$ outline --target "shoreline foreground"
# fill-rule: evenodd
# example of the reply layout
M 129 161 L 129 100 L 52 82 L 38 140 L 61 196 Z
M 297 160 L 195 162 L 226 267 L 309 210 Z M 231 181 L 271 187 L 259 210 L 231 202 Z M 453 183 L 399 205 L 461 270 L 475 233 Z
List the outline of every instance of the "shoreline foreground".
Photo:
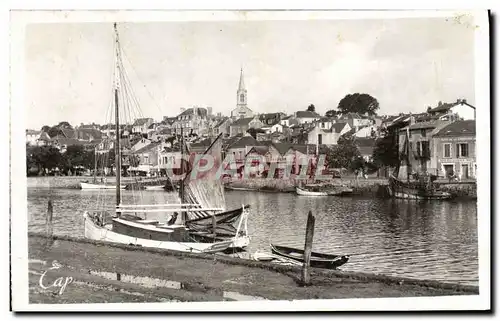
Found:
M 29 303 L 95 303 L 118 302 L 183 302 L 206 301 L 277 300 L 402 297 L 464 295 L 479 295 L 478 286 L 472 286 L 364 273 L 331 270 L 311 269 L 311 285 L 306 287 L 300 285 L 300 267 L 280 265 L 220 255 L 187 253 L 102 242 L 66 236 L 55 236 L 48 238 L 42 233 L 28 233 L 29 253 Z M 57 280 L 67 280 L 58 283 Z

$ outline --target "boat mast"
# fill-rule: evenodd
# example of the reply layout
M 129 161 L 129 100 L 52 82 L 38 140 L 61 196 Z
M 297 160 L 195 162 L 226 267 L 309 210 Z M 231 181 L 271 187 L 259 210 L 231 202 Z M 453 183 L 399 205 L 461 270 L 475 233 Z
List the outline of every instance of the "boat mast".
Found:
M 96 178 L 97 174 L 97 146 L 99 145 L 96 145 L 94 151 L 94 174 L 93 183 L 95 184 L 97 180 Z
M 410 125 L 407 126 L 406 134 L 406 138 L 407 142 L 406 147 L 406 153 L 407 171 L 407 182 L 409 182 L 410 178 L 411 169 L 410 158 L 410 148 L 409 131 L 409 127 Z M 411 125 L 411 122 L 410 123 Z
M 115 107 L 115 126 L 116 130 L 115 141 L 115 154 L 116 176 L 116 205 L 119 206 L 121 202 L 121 192 L 120 188 L 121 184 L 121 162 L 120 133 L 119 108 L 118 94 L 119 80 L 119 39 L 118 35 L 117 24 L 114 22 L 115 40 L 116 54 L 115 87 L 114 91 Z M 120 213 L 117 214 L 120 215 Z
M 183 175 L 185 171 L 184 164 L 184 143 L 183 128 L 181 125 L 181 137 L 180 141 L 181 157 L 181 172 Z M 180 185 L 180 191 L 179 189 L 180 195 L 180 203 L 183 204 L 185 203 L 185 191 L 184 178 L 181 178 Z M 183 210 L 181 213 L 181 219 L 183 225 L 186 220 L 186 214 Z M 183 208 L 182 204 L 181 206 L 181 210 Z

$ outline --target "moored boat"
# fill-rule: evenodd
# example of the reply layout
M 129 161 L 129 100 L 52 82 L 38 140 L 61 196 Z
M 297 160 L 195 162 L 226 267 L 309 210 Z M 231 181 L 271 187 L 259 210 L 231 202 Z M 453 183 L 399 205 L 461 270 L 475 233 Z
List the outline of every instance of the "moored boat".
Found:
M 389 194 L 395 198 L 415 200 L 444 200 L 449 199 L 453 196 L 448 192 L 440 191 L 438 187 L 434 182 L 438 176 L 432 175 L 424 171 L 420 173 L 413 173 L 410 159 L 411 149 L 410 151 L 409 127 L 407 127 L 402 149 L 399 152 L 401 161 L 405 160 L 406 170 L 406 181 L 398 179 L 401 162 L 399 162 L 394 171 L 389 178 Z M 415 176 L 416 179 L 411 180 L 409 176 Z
M 310 265 L 312 267 L 322 268 L 327 269 L 335 269 L 338 267 L 343 265 L 348 262 L 350 256 L 344 255 L 337 255 L 327 254 L 315 252 L 311 252 Z M 281 246 L 270 244 L 271 250 L 273 254 L 302 263 L 304 262 L 304 250 L 289 247 Z
M 152 191 L 159 191 L 159 190 L 163 191 L 165 190 L 165 186 L 163 185 L 153 185 L 149 186 L 145 186 L 145 190 Z
M 240 210 L 226 212 L 223 195 L 213 195 L 213 191 L 223 190 L 221 182 L 199 180 L 188 182 L 181 181 L 181 204 L 141 204 L 136 197 L 132 198 L 135 204 L 122 204 L 121 191 L 122 161 L 123 153 L 120 144 L 120 121 L 119 100 L 127 95 L 133 93 L 124 74 L 121 56 L 122 52 L 120 47 L 117 28 L 115 23 L 115 47 L 116 51 L 114 97 L 115 132 L 117 133 L 114 138 L 115 159 L 114 163 L 117 170 L 115 186 L 110 188 L 116 188 L 116 206 L 115 213 L 109 214 L 102 211 L 85 211 L 83 215 L 84 219 L 85 237 L 95 240 L 103 240 L 118 243 L 175 250 L 186 252 L 197 252 L 208 253 L 221 252 L 231 248 L 245 248 L 249 242 L 246 223 L 248 214 L 244 207 Z M 168 215 L 166 222 L 161 222 L 157 220 L 150 220 L 145 217 L 149 213 L 164 214 Z M 181 156 L 184 156 L 184 149 L 183 130 L 181 127 Z M 224 236 L 216 232 L 222 228 L 232 232 Z M 219 147 L 218 153 L 220 154 L 220 134 L 213 144 Z M 209 218 L 212 222 L 212 234 L 207 227 L 206 222 Z M 228 224 L 235 223 L 238 218 L 238 225 L 231 230 Z M 147 182 L 146 186 L 155 186 L 159 183 Z M 181 166 L 182 173 L 186 173 L 183 162 Z M 120 94 L 118 89 L 123 87 L 124 91 Z M 95 203 L 104 205 L 104 201 L 99 201 Z M 125 106 L 132 105 L 129 101 Z M 130 101 L 136 101 L 135 96 Z M 124 111 L 124 115 L 131 114 Z M 137 216 L 142 213 L 144 217 Z
M 99 184 L 95 183 L 80 182 L 79 185 L 80 189 L 103 189 L 116 189 L 116 187 L 115 185 L 107 184 Z M 125 189 L 125 185 L 120 185 L 120 189 Z
M 156 221 L 149 221 L 138 218 L 134 219 L 119 218 L 119 217 L 112 218 L 111 224 L 105 224 L 100 216 L 88 211 L 84 212 L 84 219 L 85 237 L 90 239 L 139 246 L 165 249 L 185 252 L 204 253 L 212 253 L 225 251 L 235 240 L 228 240 L 217 242 L 194 242 L 190 240 L 188 231 L 184 225 L 170 225 L 162 224 Z
M 296 187 L 296 192 L 298 195 L 305 196 L 329 196 L 329 193 L 324 191 L 313 191 Z

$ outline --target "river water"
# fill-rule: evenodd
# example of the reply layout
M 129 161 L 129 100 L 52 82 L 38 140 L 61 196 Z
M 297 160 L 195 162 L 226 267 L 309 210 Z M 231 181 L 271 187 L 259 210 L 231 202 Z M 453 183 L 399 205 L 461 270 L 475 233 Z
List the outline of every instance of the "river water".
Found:
M 270 243 L 303 248 L 307 216 L 309 209 L 316 215 L 316 223 L 313 250 L 327 253 L 352 255 L 350 261 L 341 268 L 347 270 L 474 285 L 478 284 L 477 201 L 435 201 L 431 202 L 353 197 L 322 197 L 318 198 L 298 196 L 294 194 L 228 191 L 225 198 L 229 209 L 248 203 L 251 207 L 248 228 L 252 238 L 249 252 L 261 251 L 268 252 Z M 28 222 L 30 231 L 44 231 L 48 198 L 52 198 L 54 205 L 54 232 L 60 235 L 83 236 L 83 210 L 100 208 L 102 204 L 111 211 L 114 207 L 115 199 L 114 191 L 86 191 L 71 189 L 30 188 L 28 190 Z M 161 203 L 174 201 L 174 194 L 158 191 L 132 192 L 123 190 L 123 203 Z

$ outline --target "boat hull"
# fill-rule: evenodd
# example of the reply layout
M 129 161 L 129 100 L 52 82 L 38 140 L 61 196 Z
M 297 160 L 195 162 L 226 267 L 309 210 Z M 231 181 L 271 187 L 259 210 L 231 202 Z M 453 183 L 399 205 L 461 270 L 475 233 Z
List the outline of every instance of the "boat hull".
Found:
M 392 197 L 401 199 L 418 200 L 445 200 L 449 199 L 453 196 L 449 193 L 437 190 L 431 190 L 420 188 L 414 184 L 402 182 L 394 177 L 390 177 L 389 182 L 389 193 Z
M 328 196 L 330 195 L 326 192 L 319 192 L 309 191 L 302 189 L 298 187 L 296 187 L 296 191 L 297 195 L 304 196 Z
M 226 250 L 233 242 L 233 240 L 211 243 L 184 242 L 170 241 L 154 240 L 139 238 L 123 234 L 117 233 L 106 227 L 98 226 L 91 218 L 87 212 L 84 212 L 84 219 L 85 237 L 89 239 L 130 245 L 171 250 L 184 252 L 201 253 L 214 253 Z
M 94 184 L 90 183 L 80 182 L 80 189 L 85 189 L 83 190 L 92 189 L 116 189 L 116 185 L 98 184 Z M 125 189 L 125 185 L 121 185 L 120 188 L 121 189 Z
M 145 186 L 145 190 L 152 191 L 165 191 L 165 187 L 164 185 L 160 185 L 158 186 Z
M 348 256 L 335 255 L 319 253 L 315 252 L 311 252 L 310 265 L 312 267 L 327 269 L 335 269 L 338 267 L 343 265 L 348 262 L 349 258 Z M 304 263 L 304 250 L 270 244 L 271 250 L 274 255 L 280 256 L 297 262 Z

